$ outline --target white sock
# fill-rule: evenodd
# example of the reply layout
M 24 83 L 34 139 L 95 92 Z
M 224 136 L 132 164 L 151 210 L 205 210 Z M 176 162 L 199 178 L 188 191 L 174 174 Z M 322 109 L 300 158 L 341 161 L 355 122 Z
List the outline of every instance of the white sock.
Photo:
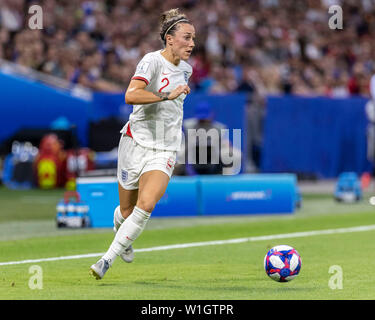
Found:
M 117 206 L 114 212 L 113 225 L 114 223 L 114 231 L 117 232 L 121 225 L 124 221 L 125 220 L 122 215 L 121 213 L 120 206 Z
M 141 234 L 145 227 L 149 219 L 151 214 L 135 206 L 133 212 L 129 216 L 122 224 L 118 230 L 112 243 L 107 251 L 102 258 L 109 261 L 110 265 L 112 265 L 117 256 L 121 254 L 125 249 L 129 247 L 137 237 Z

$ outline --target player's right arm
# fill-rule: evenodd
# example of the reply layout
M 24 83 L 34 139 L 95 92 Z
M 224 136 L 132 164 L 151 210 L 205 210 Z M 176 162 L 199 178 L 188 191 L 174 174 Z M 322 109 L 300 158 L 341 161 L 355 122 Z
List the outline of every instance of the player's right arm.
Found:
M 145 90 L 147 84 L 144 80 L 132 79 L 125 94 L 125 102 L 128 104 L 134 105 L 147 104 L 159 102 L 167 100 L 171 100 L 175 99 L 183 93 L 187 94 L 190 93 L 190 88 L 186 85 L 180 85 L 172 91 L 168 92 L 152 92 Z

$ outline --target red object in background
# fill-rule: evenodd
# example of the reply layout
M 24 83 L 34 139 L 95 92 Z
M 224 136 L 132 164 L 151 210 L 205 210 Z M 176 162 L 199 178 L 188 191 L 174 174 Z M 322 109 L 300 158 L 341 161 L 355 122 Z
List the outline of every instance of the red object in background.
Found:
M 58 187 L 66 187 L 67 182 L 74 183 L 68 187 L 74 189 L 75 181 L 79 173 L 85 172 L 94 169 L 94 152 L 88 148 L 74 149 L 67 151 L 63 150 L 63 145 L 61 141 L 60 142 L 55 134 L 47 134 L 41 141 L 39 149 L 39 153 L 36 158 L 34 164 L 34 168 L 37 184 L 40 188 L 47 189 Z
M 192 63 L 193 71 L 191 79 L 193 83 L 198 84 L 204 79 L 207 77 L 210 71 L 210 64 L 206 57 L 203 53 L 199 53 L 194 57 L 192 59 Z
M 48 134 L 42 138 L 39 148 L 39 152 L 35 159 L 34 164 L 34 168 L 36 179 L 37 184 L 40 188 L 47 189 L 64 186 L 65 180 L 65 166 L 66 155 L 63 149 L 63 145 L 62 143 L 55 134 Z
M 70 199 L 73 198 L 75 199 L 75 202 L 79 202 L 81 201 L 80 194 L 76 191 L 66 191 L 64 194 L 64 201 L 66 204 L 69 203 Z
M 358 79 L 355 77 L 353 77 L 349 79 L 348 85 L 348 89 L 351 95 L 355 95 L 360 93 L 360 87 L 359 89 Z
M 367 172 L 365 173 L 363 173 L 361 177 L 361 186 L 363 190 L 364 190 L 368 189 L 371 183 L 371 174 Z

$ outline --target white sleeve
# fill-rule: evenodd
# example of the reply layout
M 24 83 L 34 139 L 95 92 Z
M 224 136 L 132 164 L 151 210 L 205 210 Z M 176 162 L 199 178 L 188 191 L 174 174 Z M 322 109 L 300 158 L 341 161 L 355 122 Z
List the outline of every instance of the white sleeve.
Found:
M 144 81 L 147 85 L 151 82 L 151 80 L 155 73 L 156 65 L 156 60 L 152 58 L 153 57 L 149 55 L 145 55 L 142 60 L 138 63 L 134 76 L 133 75 L 132 80 L 140 80 Z
M 375 102 L 375 76 L 374 74 L 371 78 L 370 83 L 370 91 L 371 97 Z
M 188 80 L 187 78 L 187 84 L 189 82 L 191 75 L 192 77 L 193 70 L 191 66 L 189 64 L 188 78 L 187 76 Z

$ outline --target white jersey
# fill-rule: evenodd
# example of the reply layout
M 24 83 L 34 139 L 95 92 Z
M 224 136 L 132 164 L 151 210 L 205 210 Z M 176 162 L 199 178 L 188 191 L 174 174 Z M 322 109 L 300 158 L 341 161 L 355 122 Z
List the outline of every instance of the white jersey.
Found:
M 134 105 L 128 122 L 122 130 L 124 133 L 129 123 L 131 133 L 135 141 L 140 145 L 144 147 L 162 150 L 174 151 L 178 151 L 181 146 L 182 127 L 183 115 L 183 104 L 186 94 L 181 94 L 178 98 L 145 105 Z M 163 57 L 160 50 L 146 54 L 138 64 L 136 71 L 132 79 L 143 80 L 147 85 L 144 89 L 151 92 L 170 92 L 178 86 L 187 84 L 192 72 L 192 67 L 182 59 L 177 67 Z

